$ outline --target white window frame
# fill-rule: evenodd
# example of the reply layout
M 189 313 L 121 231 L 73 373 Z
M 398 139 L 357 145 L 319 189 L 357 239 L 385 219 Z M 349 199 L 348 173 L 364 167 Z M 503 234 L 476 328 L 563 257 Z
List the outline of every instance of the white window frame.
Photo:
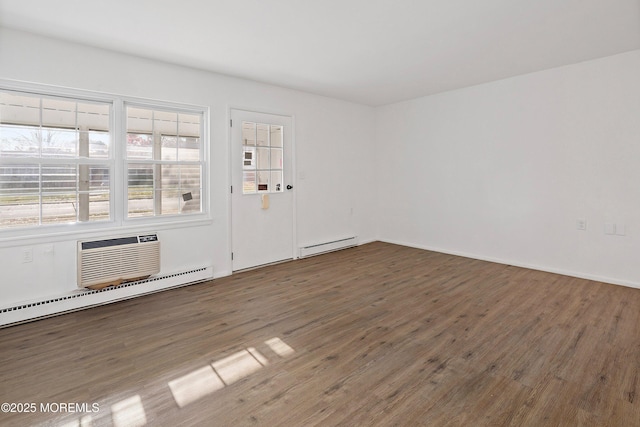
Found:
M 110 125 L 111 151 L 109 159 L 103 159 L 103 163 L 112 162 L 110 181 L 110 220 L 98 221 L 77 222 L 70 224 L 52 224 L 0 229 L 0 246 L 12 246 L 18 239 L 21 243 L 29 243 L 30 238 L 38 242 L 58 241 L 67 236 L 72 239 L 123 233 L 186 227 L 211 224 L 211 214 L 209 197 L 210 155 L 210 108 L 206 106 L 156 100 L 33 83 L 0 79 L 0 90 L 30 93 L 35 95 L 71 98 L 80 101 L 112 103 Z M 126 105 L 132 105 L 144 108 L 167 110 L 202 115 L 201 134 L 201 157 L 202 161 L 201 184 L 201 212 L 182 215 L 164 215 L 148 217 L 127 218 L 127 203 L 128 199 L 126 161 Z M 6 161 L 16 163 L 21 159 Z
M 198 163 L 201 167 L 201 184 L 200 195 L 202 214 L 205 210 L 206 185 L 205 178 L 207 169 L 206 145 L 203 136 L 205 133 L 206 122 L 205 111 L 201 109 L 187 108 L 182 105 L 170 105 L 167 103 L 161 103 L 145 101 L 134 101 L 127 99 L 122 103 L 124 124 L 122 128 L 121 140 L 125 143 L 120 147 L 123 151 L 122 156 L 122 163 L 125 170 L 130 163 L 134 164 L 136 163 L 153 165 L 172 164 L 178 164 L 183 163 L 178 160 L 174 161 L 166 161 L 158 159 L 128 159 L 126 152 L 126 144 L 128 131 L 127 126 L 127 116 L 126 111 L 127 107 L 137 108 L 175 113 L 180 113 L 196 115 L 201 115 L 200 134 L 201 143 L 199 148 L 200 152 L 200 160 Z M 151 216 L 132 217 L 128 217 L 128 182 L 127 169 L 123 173 L 125 181 L 124 186 L 125 189 L 123 195 L 127 196 L 124 200 L 124 221 L 132 223 L 142 222 L 144 219 L 181 217 L 183 214 L 167 214 Z M 184 161 L 183 164 L 195 164 L 195 162 Z M 198 214 L 186 214 L 189 216 Z M 154 187 L 154 195 L 156 190 Z

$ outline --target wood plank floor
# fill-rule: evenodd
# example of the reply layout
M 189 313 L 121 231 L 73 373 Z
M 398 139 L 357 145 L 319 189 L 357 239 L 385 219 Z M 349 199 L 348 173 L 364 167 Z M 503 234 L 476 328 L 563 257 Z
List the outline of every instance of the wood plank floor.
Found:
M 352 249 L 248 271 L 222 279 L 0 330 L 0 401 L 37 404 L 35 413 L 0 413 L 0 425 L 110 425 L 331 426 L 337 425 L 520 426 L 640 426 L 640 398 L 637 394 L 640 371 L 640 290 L 376 242 Z M 97 403 L 99 411 L 71 413 L 60 410 L 62 403 Z

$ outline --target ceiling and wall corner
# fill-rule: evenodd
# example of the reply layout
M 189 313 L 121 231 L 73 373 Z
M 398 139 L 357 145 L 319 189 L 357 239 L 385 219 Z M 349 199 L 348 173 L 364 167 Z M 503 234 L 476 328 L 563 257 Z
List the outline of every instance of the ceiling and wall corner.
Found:
M 302 2 L 294 0 L 255 1 L 251 0 L 221 1 L 185 0 L 178 2 L 146 0 L 93 0 L 0 0 L 0 26 L 252 80 L 373 106 L 378 106 L 487 82 L 640 49 L 640 3 L 636 0 L 461 0 L 453 1 L 433 0 L 413 1 L 327 0 L 320 2 Z
M 269 1 L 159 1 L 0 0 L 0 78 L 12 79 L 211 106 L 211 116 L 221 121 L 212 123 L 212 226 L 166 232 L 177 248 L 187 244 L 212 258 L 214 274 L 228 274 L 227 192 L 228 160 L 224 122 L 229 105 L 242 105 L 265 111 L 290 111 L 296 114 L 299 244 L 355 230 L 363 242 L 379 237 L 390 241 L 601 278 L 624 284 L 640 284 L 640 271 L 628 265 L 631 251 L 637 249 L 635 230 L 640 224 L 633 215 L 640 207 L 625 178 L 637 179 L 628 162 L 635 157 L 633 134 L 640 134 L 628 118 L 640 113 L 640 94 L 633 76 L 640 73 L 640 3 L 636 0 L 520 0 L 400 1 L 328 0 L 323 2 Z M 0 244 L 3 298 L 61 292 L 74 279 L 73 239 L 55 243 L 57 260 L 26 267 L 14 260 L 14 247 Z M 596 227 L 606 215 L 625 217 L 628 235 L 617 241 L 602 237 Z M 588 233 L 573 235 L 567 227 L 588 214 Z M 173 269 L 195 262 L 176 249 Z M 40 288 L 44 277 L 56 278 L 55 290 Z M 591 167 L 602 168 L 592 179 L 588 175 Z M 559 128 L 555 122 L 559 117 L 570 120 Z M 564 187 L 581 197 L 565 196 Z

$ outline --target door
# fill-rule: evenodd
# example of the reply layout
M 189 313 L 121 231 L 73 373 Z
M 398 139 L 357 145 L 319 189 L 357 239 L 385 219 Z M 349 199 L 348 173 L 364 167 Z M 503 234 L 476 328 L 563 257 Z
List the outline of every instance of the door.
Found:
M 292 162 L 292 117 L 250 112 L 232 109 L 231 115 L 232 231 L 232 267 L 234 271 L 294 258 L 294 242 Z

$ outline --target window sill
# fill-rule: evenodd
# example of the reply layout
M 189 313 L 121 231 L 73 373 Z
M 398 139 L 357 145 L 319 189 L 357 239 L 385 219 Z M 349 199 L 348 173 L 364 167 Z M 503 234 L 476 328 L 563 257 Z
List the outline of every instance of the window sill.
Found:
M 117 236 L 137 234 L 211 225 L 213 221 L 210 216 L 203 214 L 187 220 L 183 219 L 177 220 L 170 218 L 162 220 L 156 219 L 152 220 L 144 219 L 129 220 L 119 225 L 114 222 L 107 222 L 100 224 L 71 224 L 67 226 L 56 226 L 43 232 L 37 229 L 21 230 L 7 230 L 0 232 L 0 248 L 15 247 L 21 246 L 54 243 L 65 241 L 83 240 L 109 238 Z

